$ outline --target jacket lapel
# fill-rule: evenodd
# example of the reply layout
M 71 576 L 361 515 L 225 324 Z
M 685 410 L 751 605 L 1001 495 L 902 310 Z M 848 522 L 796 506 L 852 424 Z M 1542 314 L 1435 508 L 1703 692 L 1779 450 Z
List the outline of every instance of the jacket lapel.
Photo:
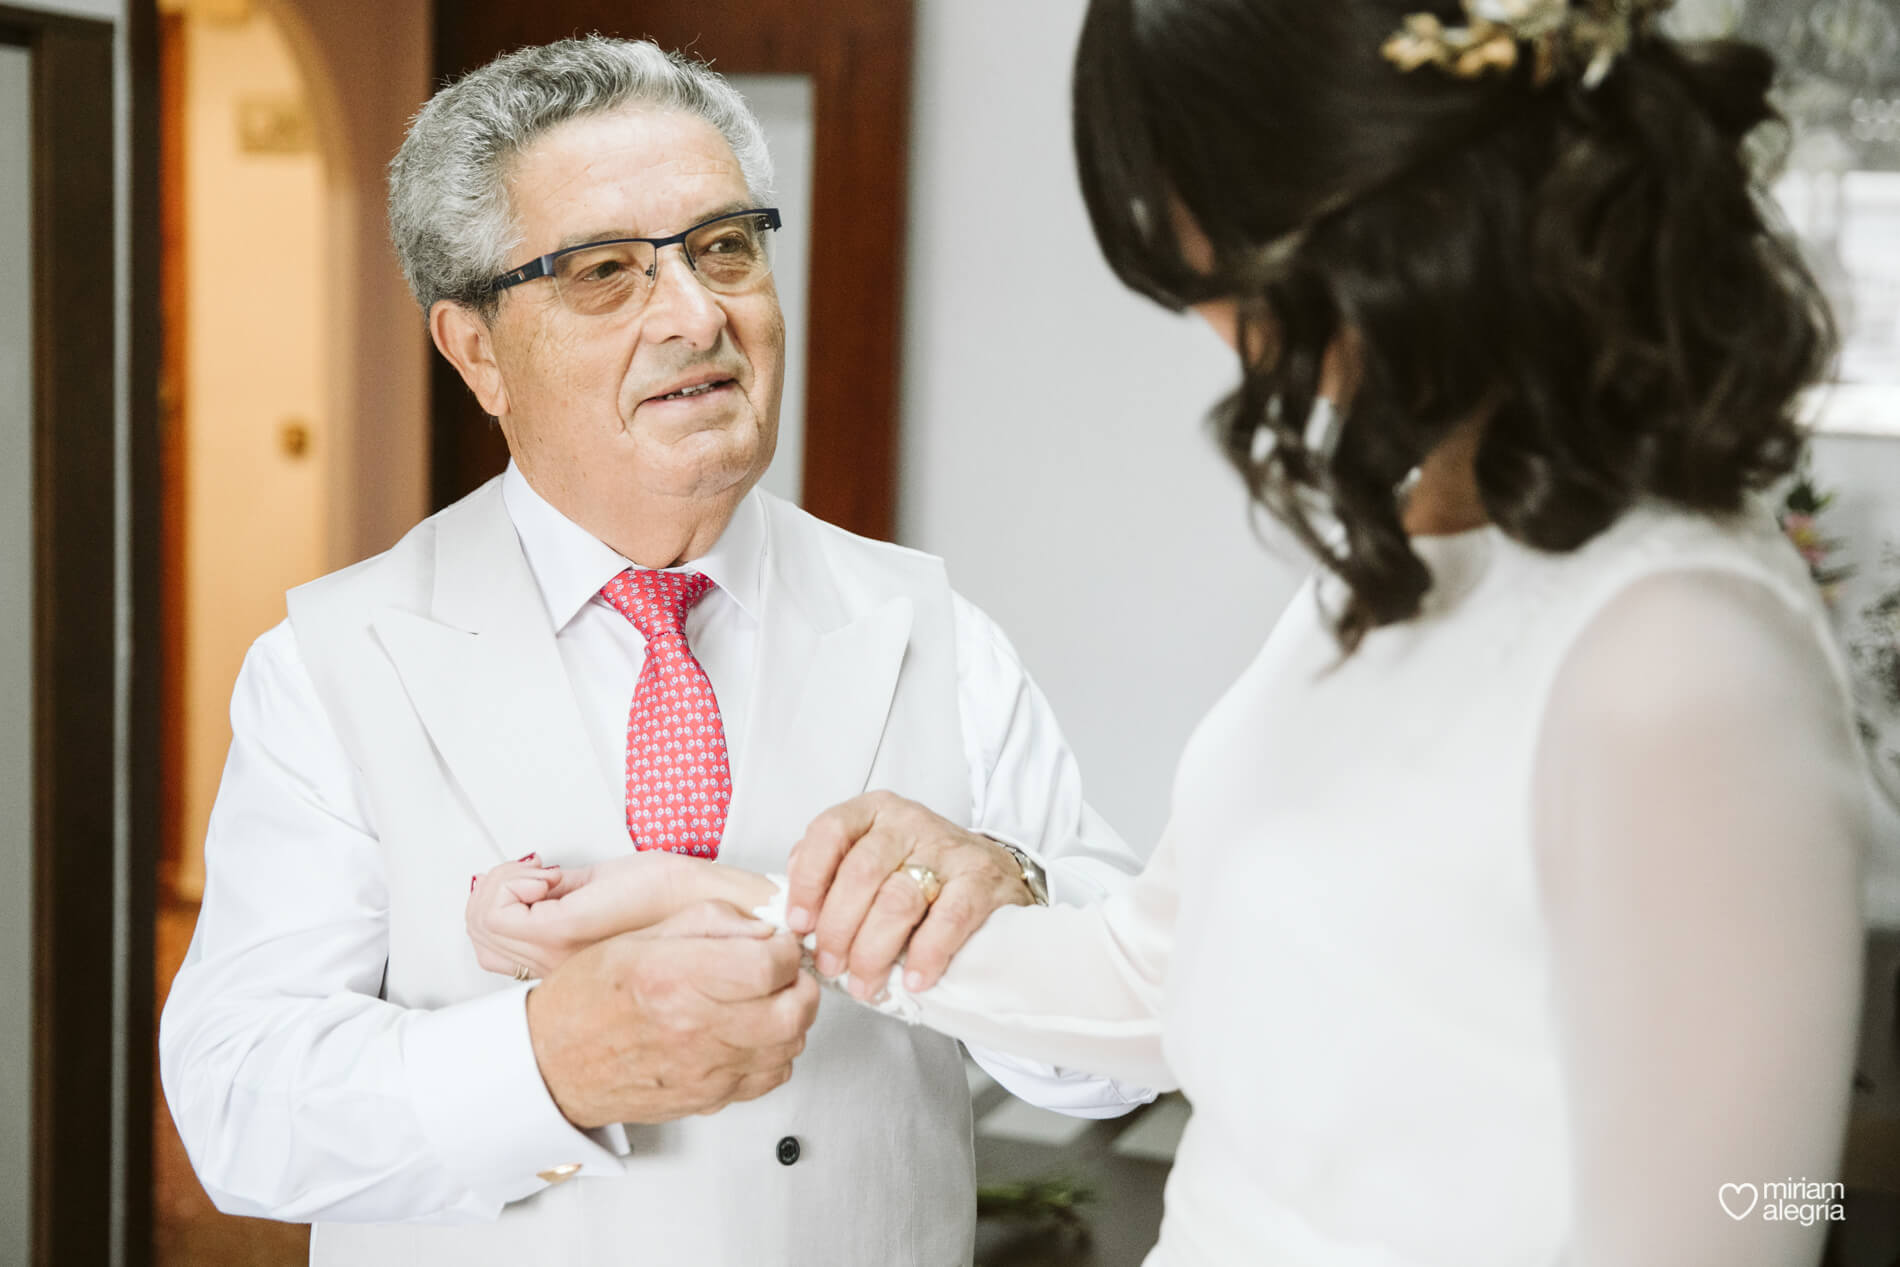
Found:
M 393 609 L 377 613 L 372 625 L 450 774 L 496 842 L 499 861 L 535 850 L 572 865 L 618 856 L 630 850 L 618 797 L 591 750 L 544 605 L 500 496 L 498 481 L 439 519 L 434 588 L 429 616 Z
M 845 606 L 819 556 L 802 544 L 785 519 L 798 513 L 768 500 L 763 612 L 750 719 L 721 850 L 720 860 L 767 872 L 782 871 L 788 852 L 815 814 L 864 791 L 883 735 L 915 618 L 911 599 L 897 597 L 854 617 Z

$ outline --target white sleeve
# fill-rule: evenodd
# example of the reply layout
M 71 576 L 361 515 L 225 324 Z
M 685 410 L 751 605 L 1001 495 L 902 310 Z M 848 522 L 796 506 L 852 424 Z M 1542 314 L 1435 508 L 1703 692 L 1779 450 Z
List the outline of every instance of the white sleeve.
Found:
M 495 1218 L 504 1204 L 547 1187 L 536 1172 L 578 1162 L 586 1173 L 621 1173 L 612 1133 L 582 1133 L 561 1117 L 539 1075 L 529 1040 L 521 986 L 434 1011 L 404 1009 L 379 998 L 388 952 L 387 901 L 381 845 L 372 832 L 356 772 L 330 727 L 286 623 L 260 638 L 244 661 L 232 702 L 233 741 L 206 839 L 206 890 L 192 943 L 167 999 L 159 1032 L 165 1096 L 196 1172 L 217 1207 L 229 1213 L 296 1221 L 463 1221 Z
M 1851 1087 L 1862 943 L 1857 884 L 1868 831 L 1866 787 L 1850 710 L 1811 621 L 1760 583 L 1713 570 L 1646 577 L 1618 595 L 1584 632 L 1558 675 L 1543 723 L 1534 782 L 1534 830 L 1544 904 L 1552 933 L 1556 1003 L 1573 1134 L 1574 1216 L 1566 1267 L 1616 1267 L 1644 1261 L 1682 1267 L 1793 1267 L 1819 1259 L 1831 1206 Z
M 903 964 L 895 965 L 868 1006 L 910 1024 L 924 1024 L 988 1053 L 1010 1052 L 1015 1058 L 1081 1071 L 1160 1091 L 1178 1087 L 1163 1054 L 1162 1015 L 1175 928 L 1179 886 L 1174 841 L 1166 834 L 1141 876 L 1094 906 L 1004 907 L 994 912 L 957 953 L 938 985 L 914 994 L 903 985 Z M 787 881 L 774 875 L 775 895 L 752 914 L 786 930 Z M 826 983 L 845 991 L 851 981 L 845 976 Z M 806 950 L 815 949 L 816 934 L 805 936 Z
M 953 959 L 944 977 L 932 988 L 904 1000 L 923 1024 L 968 1042 L 1067 1069 L 1084 1070 L 1121 1083 L 1162 1091 L 1178 1086 L 1162 1052 L 1162 1012 L 1175 929 L 1178 887 L 1174 838 L 1165 835 L 1147 866 L 1135 880 L 1094 906 L 1006 907 L 994 912 Z
M 973 827 L 1006 840 L 1032 855 L 1044 867 L 1052 904 L 1088 906 L 1125 887 L 1141 865 L 1130 849 L 1083 799 L 1079 768 L 1049 705 L 999 627 L 962 595 L 954 595 L 960 717 L 972 783 Z M 971 1055 L 999 1084 L 1030 1103 L 1074 1116 L 1100 1118 L 1119 1116 L 1155 1098 L 1156 1091 L 972 1046 Z

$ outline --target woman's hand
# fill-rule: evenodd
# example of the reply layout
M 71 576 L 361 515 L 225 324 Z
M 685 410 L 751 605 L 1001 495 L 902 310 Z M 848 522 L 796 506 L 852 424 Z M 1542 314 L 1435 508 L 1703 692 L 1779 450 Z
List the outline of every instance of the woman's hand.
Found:
M 505 863 L 471 879 L 471 889 L 465 910 L 465 923 L 480 966 L 485 970 L 522 979 L 544 977 L 581 946 L 572 943 L 547 910 L 537 919 L 533 913 L 537 905 L 586 884 L 592 869 L 584 867 L 565 872 L 557 866 L 542 866 L 537 855 L 531 854 L 522 860 Z
M 708 901 L 726 902 L 745 914 L 772 898 L 774 884 L 756 873 L 665 851 L 644 851 L 586 867 L 542 866 L 537 855 L 501 865 L 472 880 L 465 922 L 483 969 L 517 977 L 544 977 L 576 952 L 610 937 L 656 925 L 683 910 Z

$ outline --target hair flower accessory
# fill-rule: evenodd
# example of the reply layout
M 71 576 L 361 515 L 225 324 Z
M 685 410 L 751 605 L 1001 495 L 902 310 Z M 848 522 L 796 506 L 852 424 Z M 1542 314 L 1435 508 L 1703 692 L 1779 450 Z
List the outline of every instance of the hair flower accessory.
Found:
M 1654 14 L 1668 8 L 1670 0 L 1554 0 L 1462 0 L 1467 20 L 1464 26 L 1448 26 L 1433 13 L 1407 15 L 1403 26 L 1382 45 L 1382 56 L 1406 73 L 1431 64 L 1458 78 L 1477 79 L 1495 70 L 1506 74 L 1516 68 L 1525 46 L 1532 50 L 1532 80 L 1539 88 L 1549 83 L 1565 65 L 1582 65 L 1581 81 L 1586 90 L 1596 87 L 1631 45 L 1635 35 Z

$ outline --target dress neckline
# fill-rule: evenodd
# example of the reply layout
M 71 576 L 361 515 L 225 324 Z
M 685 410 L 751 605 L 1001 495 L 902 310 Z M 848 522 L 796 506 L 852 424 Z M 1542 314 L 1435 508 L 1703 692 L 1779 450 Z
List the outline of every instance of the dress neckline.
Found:
M 1499 541 L 1503 535 L 1494 523 L 1486 523 L 1473 528 L 1446 534 L 1415 535 L 1408 539 L 1411 547 L 1432 574 L 1432 586 L 1422 600 L 1420 616 L 1441 614 L 1451 609 L 1474 590 L 1491 568 L 1499 552 Z

